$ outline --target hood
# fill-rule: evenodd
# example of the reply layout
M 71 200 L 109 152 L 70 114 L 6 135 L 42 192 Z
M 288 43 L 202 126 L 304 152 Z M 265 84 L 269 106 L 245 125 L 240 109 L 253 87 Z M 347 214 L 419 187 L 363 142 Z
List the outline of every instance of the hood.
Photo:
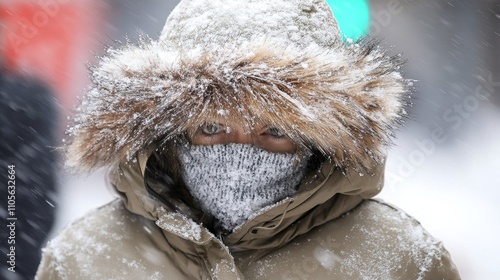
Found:
M 140 44 L 108 49 L 91 70 L 92 85 L 77 110 L 73 124 L 69 130 L 66 151 L 68 165 L 82 171 L 86 171 L 105 166 L 114 166 L 137 157 L 139 153 L 160 139 L 168 141 L 213 120 L 227 119 L 242 124 L 249 129 L 257 122 L 279 128 L 297 144 L 319 151 L 343 170 L 366 171 L 376 168 L 384 160 L 384 148 L 390 141 L 394 129 L 404 114 L 404 100 L 409 90 L 408 83 L 399 72 L 399 60 L 389 56 L 372 42 L 348 45 L 342 42 L 336 21 L 327 3 L 322 0 L 239 1 L 235 0 L 183 0 L 171 13 L 158 40 L 145 39 Z

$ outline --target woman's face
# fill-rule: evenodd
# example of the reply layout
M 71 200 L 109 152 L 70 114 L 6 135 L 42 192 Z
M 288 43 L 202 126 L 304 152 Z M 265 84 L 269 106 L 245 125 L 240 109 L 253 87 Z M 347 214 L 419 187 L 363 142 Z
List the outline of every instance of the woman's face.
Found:
M 251 144 L 261 148 L 270 152 L 281 153 L 292 153 L 296 152 L 297 146 L 284 134 L 277 128 L 266 126 L 258 126 L 250 133 L 245 131 L 241 126 L 228 124 L 223 124 L 214 122 L 203 125 L 196 131 L 191 141 L 193 145 L 204 145 L 225 144 L 234 143 Z

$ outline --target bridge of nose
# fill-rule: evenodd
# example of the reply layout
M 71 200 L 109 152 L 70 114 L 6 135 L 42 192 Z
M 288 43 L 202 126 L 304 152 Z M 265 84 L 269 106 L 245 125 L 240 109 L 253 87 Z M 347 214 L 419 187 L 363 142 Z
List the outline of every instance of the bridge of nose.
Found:
M 232 129 L 228 134 L 227 143 L 231 143 L 250 144 L 255 144 L 255 135 L 251 133 L 245 132 L 240 128 L 236 129 Z

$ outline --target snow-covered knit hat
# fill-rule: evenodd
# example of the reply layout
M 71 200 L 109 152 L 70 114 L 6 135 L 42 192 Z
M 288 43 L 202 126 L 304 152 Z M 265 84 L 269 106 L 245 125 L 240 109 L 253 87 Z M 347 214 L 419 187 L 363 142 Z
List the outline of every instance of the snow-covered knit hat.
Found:
M 137 45 L 126 45 L 117 49 L 109 49 L 92 70 L 92 87 L 78 109 L 73 125 L 69 130 L 67 153 L 69 165 L 85 170 L 116 163 L 127 159 L 160 139 L 173 139 L 204 123 L 224 119 L 241 124 L 249 129 L 256 123 L 269 125 L 281 129 L 296 143 L 321 152 L 335 161 L 339 167 L 366 170 L 380 162 L 384 156 L 384 148 L 404 112 L 404 100 L 409 87 L 399 72 L 399 61 L 387 55 L 374 44 L 348 45 L 342 42 L 336 21 L 327 3 L 323 0 L 183 0 L 171 13 L 158 40 L 146 40 Z

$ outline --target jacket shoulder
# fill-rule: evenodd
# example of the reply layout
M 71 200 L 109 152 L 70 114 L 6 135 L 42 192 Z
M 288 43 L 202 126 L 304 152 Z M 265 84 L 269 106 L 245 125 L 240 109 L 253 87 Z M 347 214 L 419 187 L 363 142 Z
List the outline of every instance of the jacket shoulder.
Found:
M 36 279 L 164 279 L 170 275 L 178 274 L 174 264 L 157 246 L 158 235 L 161 235 L 154 222 L 128 212 L 121 201 L 116 200 L 88 214 L 70 225 L 57 235 L 53 240 L 49 241 L 42 255 L 42 260 L 38 269 Z
M 363 278 L 372 277 L 374 272 L 381 279 L 460 279 L 458 272 L 448 252 L 440 241 L 427 232 L 417 220 L 398 208 L 379 200 L 370 199 L 364 202 L 340 219 L 325 226 L 328 228 L 341 226 L 342 229 L 338 230 L 345 238 L 345 242 L 349 245 L 350 256 L 343 257 L 345 268 L 357 268 Z M 375 265 L 379 268 L 374 269 Z
M 286 274 L 289 279 L 448 279 L 460 279 L 458 272 L 451 259 L 449 254 L 441 242 L 433 237 L 422 227 L 418 221 L 408 215 L 404 211 L 377 200 L 366 200 L 349 212 L 334 220 L 316 228 L 305 234 L 300 236 L 287 245 L 251 265 L 246 272 L 247 276 L 255 277 Z

